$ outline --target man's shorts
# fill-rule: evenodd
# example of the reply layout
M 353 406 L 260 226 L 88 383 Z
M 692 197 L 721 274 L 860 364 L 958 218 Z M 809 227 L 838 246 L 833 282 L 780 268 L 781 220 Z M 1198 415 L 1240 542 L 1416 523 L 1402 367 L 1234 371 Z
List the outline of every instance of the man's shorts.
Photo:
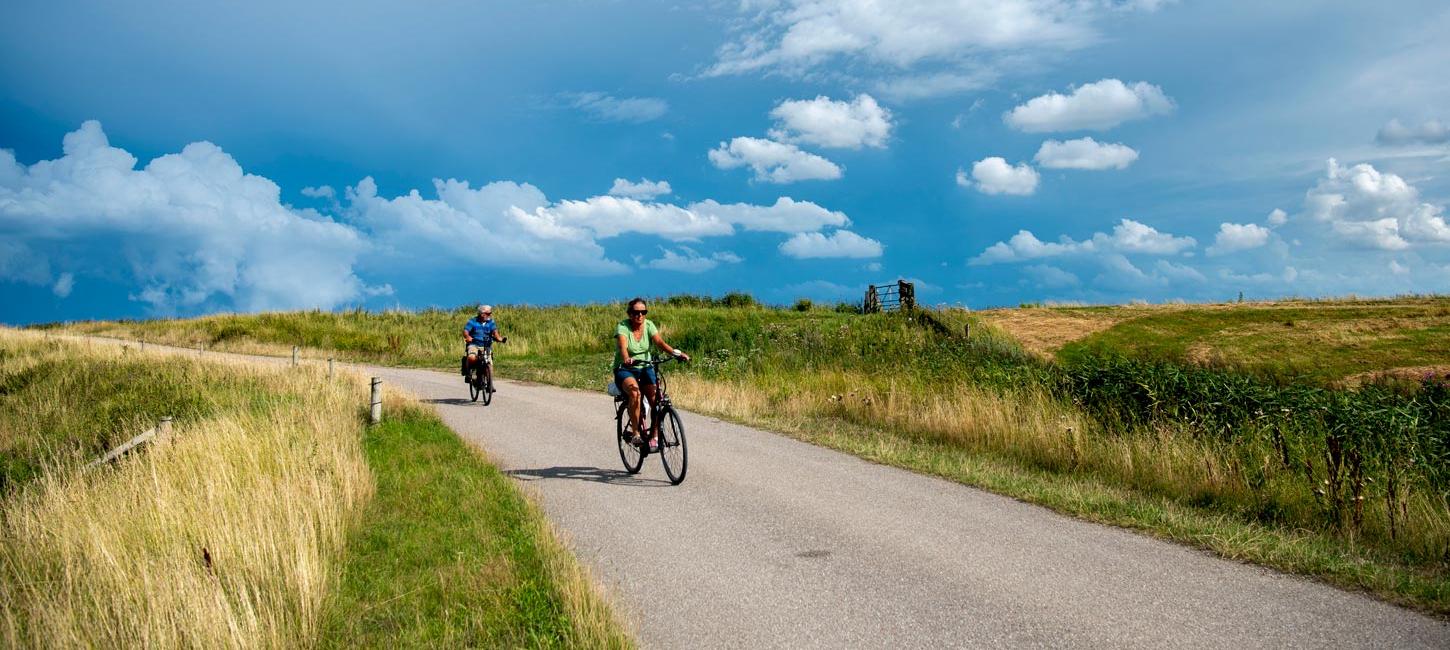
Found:
M 468 343 L 466 346 L 466 355 L 483 354 L 485 359 L 491 359 L 491 347 L 472 343 Z
M 614 369 L 614 377 L 616 385 L 623 391 L 623 381 L 632 377 L 642 386 L 647 384 L 652 385 L 658 383 L 655 368 L 651 366 L 633 368 L 627 367 L 619 367 Z

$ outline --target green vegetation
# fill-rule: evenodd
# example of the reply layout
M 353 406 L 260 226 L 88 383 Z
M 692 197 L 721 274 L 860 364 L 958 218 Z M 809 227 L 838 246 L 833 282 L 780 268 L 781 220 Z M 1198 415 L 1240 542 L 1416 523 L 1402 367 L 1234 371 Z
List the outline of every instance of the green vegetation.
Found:
M 729 301 L 689 297 L 653 301 L 650 313 L 672 344 L 690 351 L 697 361 L 675 374 L 674 395 L 685 407 L 777 429 L 885 462 L 967 481 L 1093 519 L 1138 528 L 1224 554 L 1314 576 L 1442 613 L 1450 612 L 1450 400 L 1444 383 L 1430 379 L 1335 389 L 1302 373 L 1246 372 L 1231 365 L 1202 365 L 1140 349 L 1134 357 L 1103 345 L 1078 345 L 1054 361 L 1017 345 L 1009 322 L 950 309 L 910 317 L 888 314 L 863 316 L 814 308 L 769 309 L 737 297 Z M 148 323 L 99 323 L 76 326 L 82 331 L 184 343 L 228 331 L 230 336 L 210 339 L 246 352 L 335 345 L 313 354 L 453 369 L 462 344 L 457 333 L 468 312 L 276 314 Z M 624 309 L 619 305 L 497 309 L 508 343 L 497 352 L 500 375 L 590 389 L 602 388 L 612 347 L 609 333 Z M 1074 322 L 1090 321 L 1110 332 L 1125 320 L 1108 308 L 1079 308 Z M 1191 307 L 1135 308 L 1132 318 L 1198 313 Z M 1144 330 L 1126 340 L 1149 341 L 1181 334 Z M 1350 308 L 1343 303 L 1326 303 L 1326 311 Z
M 377 493 L 352 539 L 341 585 L 322 634 L 328 645 L 339 647 L 628 647 L 632 643 L 611 617 L 609 608 L 552 535 L 538 510 L 518 493 L 510 481 L 430 414 L 415 407 L 403 407 L 365 435 L 367 458 L 377 477 Z
M 7 647 L 184 647 L 431 646 L 628 647 L 632 642 L 612 616 L 610 608 L 537 511 L 500 473 L 414 402 L 389 392 L 386 423 L 365 431 L 362 423 L 365 383 L 355 376 L 329 382 L 319 367 L 279 369 L 44 338 L 39 334 L 0 329 L 0 431 L 5 432 L 5 468 L 18 468 L 0 499 L 0 645 Z M 152 424 L 159 414 L 177 414 L 174 438 L 145 448 L 108 467 L 81 472 L 77 465 Z
M 1146 312 L 1063 347 L 1058 356 L 1065 358 L 1108 352 L 1149 359 L 1229 367 L 1270 375 L 1327 383 L 1367 373 L 1403 368 L 1410 377 L 1439 369 L 1440 374 L 1450 373 L 1450 298 L 1419 298 L 1388 301 L 1328 302 L 1292 302 L 1234 307 L 1181 308 L 1167 307 Z
M 84 368 L 76 367 L 77 346 L 71 342 L 6 339 L 0 347 L 0 496 L 35 478 L 47 467 L 95 457 L 151 427 L 163 416 L 174 416 L 179 421 L 198 421 L 214 413 L 246 409 L 254 412 L 275 407 L 275 399 L 289 399 L 266 389 L 259 378 L 198 372 L 197 365 L 186 363 L 169 366 L 119 347 L 101 346 Z

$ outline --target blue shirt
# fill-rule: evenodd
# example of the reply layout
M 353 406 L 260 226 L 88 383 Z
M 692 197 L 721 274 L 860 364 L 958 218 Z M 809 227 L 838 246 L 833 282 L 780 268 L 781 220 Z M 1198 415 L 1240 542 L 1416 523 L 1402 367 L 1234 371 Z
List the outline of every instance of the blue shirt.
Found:
M 493 342 L 493 333 L 498 329 L 495 321 L 490 318 L 488 321 L 480 323 L 476 317 L 468 320 L 464 329 L 474 339 L 468 343 L 485 347 L 490 349 Z

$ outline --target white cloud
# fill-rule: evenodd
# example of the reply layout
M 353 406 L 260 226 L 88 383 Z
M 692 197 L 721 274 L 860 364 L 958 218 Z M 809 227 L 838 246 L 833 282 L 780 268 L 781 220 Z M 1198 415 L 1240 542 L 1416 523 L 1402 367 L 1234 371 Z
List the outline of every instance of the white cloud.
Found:
M 1399 275 L 1406 275 L 1409 273 L 1410 269 L 1401 264 L 1395 260 L 1390 260 L 1388 267 L 1392 274 Z
M 330 199 L 335 198 L 335 190 L 331 186 L 325 185 L 315 187 L 304 187 L 299 191 L 303 196 L 311 198 L 323 198 Z
M 958 184 L 967 187 L 973 187 L 986 194 L 1003 194 L 1023 196 L 1033 194 L 1036 190 L 1040 176 L 1029 164 L 1022 163 L 1014 167 L 1001 157 L 989 157 L 974 163 L 969 181 L 964 171 L 958 170 L 956 178 Z
M 824 95 L 808 100 L 786 100 L 777 105 L 770 114 L 776 121 L 776 127 L 770 131 L 770 136 L 777 141 L 810 144 L 831 148 L 858 149 L 862 147 L 885 147 L 893 126 L 891 112 L 880 106 L 870 95 L 860 94 L 851 102 L 832 100 Z
M 873 239 L 863 237 L 846 230 L 837 230 L 829 236 L 819 232 L 799 233 L 780 245 L 780 250 L 787 256 L 798 258 L 873 258 L 882 256 L 883 248 L 881 243 Z
M 879 95 L 900 102 L 923 99 L 956 94 L 988 88 L 998 77 L 991 70 L 979 69 L 968 72 L 939 72 L 902 76 L 894 76 L 875 83 L 874 88 Z
M 618 98 L 601 92 L 585 92 L 564 95 L 572 107 L 581 110 L 598 121 L 642 123 L 658 119 L 668 112 L 669 105 L 665 100 L 651 97 L 640 97 Z
M 747 230 L 772 232 L 795 233 L 819 230 L 827 226 L 841 227 L 849 225 L 850 221 L 844 213 L 828 210 L 810 201 L 796 201 L 789 197 L 780 197 L 773 205 L 765 206 L 740 203 L 730 204 L 721 204 L 711 200 L 690 204 L 689 209 L 701 215 L 737 225 Z
M 689 240 L 709 236 L 731 235 L 733 231 L 731 224 L 713 215 L 709 215 L 671 204 L 647 203 L 634 199 L 611 196 L 597 196 L 582 200 L 564 200 L 547 207 L 540 207 L 528 212 L 515 208 L 518 218 L 528 220 L 539 228 L 539 234 L 560 231 L 587 230 L 597 237 L 608 238 L 627 233 L 649 234 L 675 240 Z
M 623 178 L 616 178 L 608 193 L 609 195 L 626 197 L 638 199 L 650 199 L 671 194 L 673 189 L 667 181 L 651 181 L 647 179 L 642 179 L 638 182 L 632 182 Z
M 189 144 L 179 153 L 160 156 L 138 170 L 135 156 L 111 146 L 100 124 L 91 120 L 64 137 L 63 158 L 21 166 L 9 152 L 0 153 L 0 228 L 27 243 L 27 253 L 47 264 L 52 260 L 67 264 L 72 279 L 81 274 L 129 277 L 138 287 L 138 297 L 164 312 L 222 306 L 248 310 L 335 306 L 358 297 L 365 286 L 354 272 L 355 263 L 369 245 L 357 231 L 309 210 L 297 211 L 281 204 L 279 187 L 267 179 L 245 173 L 233 158 L 208 141 Z M 65 286 L 57 279 L 55 290 Z
M 1450 244 L 1450 225 L 1444 219 L 1444 206 L 1422 202 L 1417 189 L 1396 174 L 1379 171 L 1369 164 L 1359 164 L 1346 169 L 1330 158 L 1325 177 L 1306 193 L 1305 206 L 1308 216 L 1331 227 L 1329 231 L 1348 244 L 1386 250 L 1403 250 L 1419 244 Z
M 1208 255 L 1219 255 L 1261 247 L 1268 242 L 1270 232 L 1268 228 L 1254 224 L 1237 224 L 1225 222 L 1221 224 L 1214 243 L 1207 250 Z
M 920 0 L 912 2 L 880 2 L 869 0 L 787 0 L 783 2 L 742 2 L 741 9 L 755 16 L 734 41 L 721 47 L 707 75 L 732 74 L 770 69 L 796 74 L 843 57 L 893 69 L 905 69 L 919 63 L 934 62 L 958 65 L 967 60 L 1035 50 L 1060 50 L 1080 47 L 1097 39 L 1090 23 L 1107 8 L 1154 8 L 1158 2 L 1105 3 L 1070 0 Z
M 707 155 L 716 168 L 727 169 L 749 166 L 754 173 L 754 180 L 781 184 L 807 180 L 833 180 L 842 177 L 842 169 L 834 163 L 820 156 L 802 151 L 796 145 L 749 137 L 736 137 L 728 143 L 723 142 Z
M 1288 220 L 1288 215 L 1284 210 L 1276 208 L 1270 213 L 1266 219 L 1267 224 L 1271 227 L 1278 227 L 1284 225 Z
M 70 295 L 74 287 L 74 274 L 67 272 L 61 273 L 52 287 L 52 291 L 54 295 L 60 298 L 65 298 Z
M 1034 280 L 1037 285 L 1044 288 L 1055 289 L 1074 287 L 1080 285 L 1080 280 L 1075 274 L 1050 265 L 1037 264 L 1024 267 L 1023 272 L 1030 278 Z
M 1128 121 L 1169 113 L 1174 109 L 1174 104 L 1158 86 L 1144 82 L 1137 82 L 1130 85 L 1116 79 L 1105 79 L 1074 88 L 1069 94 L 1050 93 L 1036 97 L 1016 107 L 1004 115 L 1004 121 L 1010 126 L 1023 132 L 1044 132 L 1085 130 L 1104 130 Z
M 1046 168 L 1091 170 L 1124 169 L 1138 158 L 1138 152 L 1131 148 L 1122 144 L 1099 143 L 1089 137 L 1066 141 L 1048 140 L 1042 143 L 1034 159 L 1040 165 Z
M 1111 234 L 1097 232 L 1089 240 L 1077 241 L 1063 235 L 1058 242 L 1043 242 L 1029 231 L 1022 230 L 1005 242 L 997 242 L 969 261 L 974 265 L 1014 262 L 1072 254 L 1115 253 L 1126 253 L 1152 255 L 1172 255 L 1188 250 L 1196 245 L 1196 240 L 1191 237 L 1178 237 L 1125 217 L 1116 225 Z
M 654 269 L 687 273 L 702 273 L 715 269 L 722 263 L 738 263 L 742 261 L 741 257 L 729 252 L 720 252 L 707 257 L 701 255 L 691 248 L 681 246 L 679 252 L 661 247 L 662 257 L 643 263 L 646 267 Z
M 1416 126 L 1406 126 L 1397 119 L 1392 119 L 1380 129 L 1375 140 L 1380 144 L 1385 145 L 1423 144 L 1440 144 L 1450 142 L 1450 128 L 1438 120 L 1428 120 Z

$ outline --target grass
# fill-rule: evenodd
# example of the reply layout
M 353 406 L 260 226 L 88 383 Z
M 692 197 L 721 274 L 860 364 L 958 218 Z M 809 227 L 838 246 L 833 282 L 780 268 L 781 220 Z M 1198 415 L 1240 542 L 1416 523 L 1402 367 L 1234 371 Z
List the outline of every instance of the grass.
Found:
M 358 389 L 303 374 L 138 356 L 124 361 L 130 367 L 146 366 L 144 376 L 176 383 L 202 374 L 241 378 L 233 388 L 246 393 L 247 408 L 208 408 L 205 416 L 177 421 L 173 441 L 95 471 L 80 471 L 62 456 L 3 499 L 0 507 L 0 644 L 10 647 L 293 647 L 315 637 L 348 528 L 373 490 L 359 442 Z M 0 345 L 8 354 L 33 360 L 30 386 L 67 386 L 104 379 L 120 404 L 149 405 L 145 397 L 127 393 L 150 390 L 100 369 L 116 362 L 109 350 L 92 352 L 73 344 L 41 341 L 38 335 L 0 331 Z M 57 407 L 23 390 L 3 397 L 9 422 L 26 422 Z M 89 416 L 75 414 L 75 421 L 90 422 Z M 141 417 L 137 410 L 121 416 Z
M 0 394 L 0 427 L 12 438 L 10 467 L 35 468 L 0 498 L 0 645 L 7 647 L 268 647 L 428 645 L 468 646 L 628 647 L 631 641 L 601 596 L 534 507 L 496 470 L 427 412 L 397 393 L 386 393 L 388 420 L 371 430 L 362 425 L 365 383 L 357 376 L 329 382 L 320 368 L 280 369 L 44 339 L 38 334 L 0 330 L 0 381 L 15 389 Z M 79 465 L 112 429 L 127 437 L 159 413 L 179 413 L 175 437 L 99 470 L 83 471 Z M 37 428 L 45 443 L 26 442 L 26 429 L 50 418 L 86 425 L 66 439 L 66 427 Z M 62 400 L 77 390 L 94 399 Z
M 889 315 L 858 316 L 834 311 L 706 307 L 689 301 L 655 301 L 650 310 L 672 344 L 692 352 L 696 362 L 673 376 L 678 403 L 692 409 L 786 431 L 871 458 L 988 487 L 1087 518 L 1129 527 L 1372 593 L 1445 615 L 1450 609 L 1450 401 L 1428 383 L 1424 391 L 1405 386 L 1335 390 L 1322 383 L 1165 359 L 1145 348 L 1127 357 L 1085 347 L 1054 362 L 1019 346 L 1001 320 L 947 309 L 913 319 Z M 454 368 L 460 342 L 455 338 L 466 311 L 417 313 L 278 314 L 183 321 L 80 325 L 84 332 L 183 339 L 221 330 L 233 332 L 221 345 L 285 350 L 296 341 L 323 341 L 330 326 L 342 328 L 332 340 L 363 340 L 367 332 L 395 343 L 391 352 L 370 348 L 318 352 L 363 360 Z M 611 356 L 609 334 L 622 309 L 621 304 L 551 308 L 500 308 L 497 312 L 510 343 L 496 353 L 500 375 L 589 389 L 602 388 Z M 1277 314 L 1321 310 L 1347 313 L 1384 304 L 1345 303 L 1276 305 Z M 1172 314 L 1192 314 L 1236 308 L 1173 307 Z M 1441 299 L 1401 301 L 1406 309 L 1424 309 Z M 1160 318 L 1158 312 L 1136 307 L 1135 319 Z M 1100 336 L 1137 321 L 1127 320 L 1089 337 Z M 976 465 L 994 472 L 953 470 Z
M 559 647 L 618 648 L 631 646 L 629 637 L 617 624 L 606 601 L 554 537 L 541 513 L 507 479 L 432 415 L 418 408 L 389 405 L 389 421 L 368 431 L 364 442 L 368 461 L 378 476 L 376 496 L 354 536 L 338 593 L 326 621 L 322 639 L 331 647 Z

